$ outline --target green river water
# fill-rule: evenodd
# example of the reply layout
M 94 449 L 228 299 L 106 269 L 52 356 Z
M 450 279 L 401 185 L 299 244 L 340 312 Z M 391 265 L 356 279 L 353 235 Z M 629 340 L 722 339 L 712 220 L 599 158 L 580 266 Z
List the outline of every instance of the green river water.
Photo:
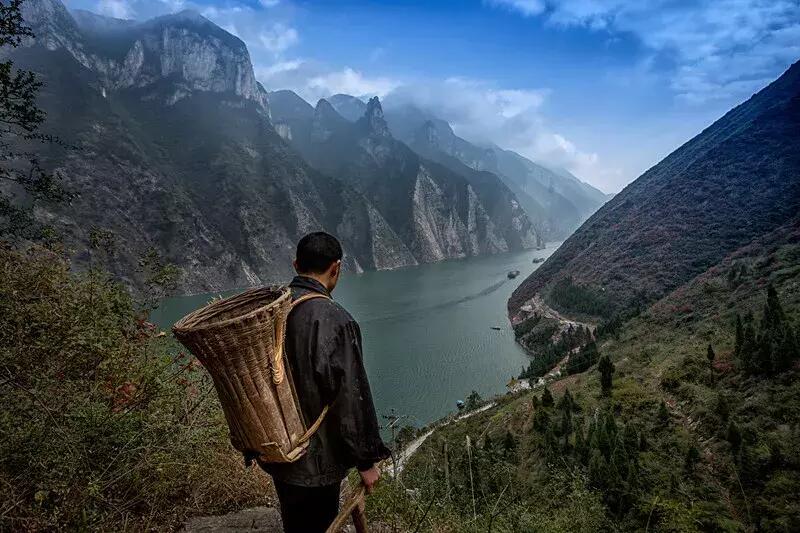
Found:
M 529 358 L 516 343 L 506 313 L 506 303 L 511 293 L 538 265 L 532 262 L 534 258 L 549 256 L 557 246 L 557 242 L 544 249 L 451 261 L 389 271 L 344 274 L 333 295 L 360 323 L 364 340 L 364 357 L 378 414 L 383 415 L 393 408 L 413 425 L 422 426 L 455 410 L 456 400 L 465 399 L 473 388 L 484 397 L 504 392 L 509 379 L 518 374 Z M 152 320 L 165 330 L 185 314 L 205 304 L 214 294 L 168 298 L 153 314 Z M 507 279 L 510 270 L 520 270 L 517 279 Z

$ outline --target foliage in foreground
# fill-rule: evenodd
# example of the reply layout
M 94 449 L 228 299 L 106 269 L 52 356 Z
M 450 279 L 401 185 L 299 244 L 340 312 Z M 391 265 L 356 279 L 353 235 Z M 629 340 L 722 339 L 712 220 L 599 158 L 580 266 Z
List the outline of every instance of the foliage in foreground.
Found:
M 180 353 L 138 314 L 128 294 L 101 273 L 70 274 L 69 265 L 57 254 L 39 248 L 25 253 L 0 249 L 0 406 L 0 530 L 72 529 L 137 530 L 168 527 L 179 523 L 189 514 L 220 512 L 244 506 L 267 503 L 268 477 L 255 470 L 245 471 L 240 458 L 229 445 L 226 427 L 210 383 L 195 360 Z

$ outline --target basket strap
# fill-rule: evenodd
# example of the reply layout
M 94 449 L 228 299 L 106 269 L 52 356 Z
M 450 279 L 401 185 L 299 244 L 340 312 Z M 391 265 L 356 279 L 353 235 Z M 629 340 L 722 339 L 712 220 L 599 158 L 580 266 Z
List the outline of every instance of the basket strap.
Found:
M 283 450 L 279 444 L 275 442 L 264 443 L 261 445 L 265 448 L 271 448 L 282 457 L 282 462 L 287 463 L 294 462 L 304 455 L 306 451 L 306 443 L 320 427 L 331 405 L 325 405 L 320 414 L 315 421 L 300 438 L 293 449 L 287 455 Z M 262 454 L 262 460 L 269 462 Z
M 285 341 L 286 323 L 289 315 L 295 307 L 304 302 L 312 299 L 321 298 L 330 299 L 329 296 L 319 293 L 311 292 L 291 302 L 287 315 L 284 320 L 278 322 L 278 326 L 275 330 L 275 345 L 274 356 L 272 366 L 272 379 L 274 384 L 279 384 L 283 381 L 285 373 L 284 370 L 284 357 L 283 359 Z
M 300 438 L 297 444 L 301 444 L 309 440 L 314 433 L 318 430 L 326 415 L 329 409 L 330 405 L 325 405 L 322 410 L 320 414 L 315 421 Z

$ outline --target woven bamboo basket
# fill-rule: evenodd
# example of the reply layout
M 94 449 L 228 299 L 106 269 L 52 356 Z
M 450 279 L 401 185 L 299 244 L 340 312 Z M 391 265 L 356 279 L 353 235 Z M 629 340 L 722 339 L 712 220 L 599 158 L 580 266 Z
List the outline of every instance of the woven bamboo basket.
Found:
M 327 408 L 310 428 L 306 425 L 283 350 L 287 317 L 293 306 L 288 287 L 271 286 L 248 290 L 240 294 L 214 302 L 185 316 L 173 326 L 173 332 L 177 339 L 195 355 L 211 375 L 230 430 L 232 445 L 240 451 L 257 454 L 262 461 L 274 463 L 293 462 L 303 455 L 308 445 L 308 440 L 321 422 Z

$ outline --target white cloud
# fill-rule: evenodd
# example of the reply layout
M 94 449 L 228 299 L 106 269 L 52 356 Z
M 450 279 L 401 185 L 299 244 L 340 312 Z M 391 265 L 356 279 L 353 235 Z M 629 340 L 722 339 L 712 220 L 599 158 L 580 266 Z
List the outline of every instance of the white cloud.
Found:
M 747 96 L 783 71 L 800 56 L 800 3 L 795 0 L 716 0 L 708 2 L 676 2 L 665 0 L 631 2 L 623 0 L 549 0 L 545 10 L 518 11 L 528 16 L 541 15 L 550 23 L 563 26 L 580 26 L 615 34 L 633 34 L 652 53 L 659 57 L 659 66 L 669 65 L 670 85 L 679 101 L 699 104 L 715 100 L 737 100 Z M 502 4 L 514 4 L 512 0 L 503 0 Z M 502 2 L 492 1 L 495 6 Z
M 101 14 L 121 19 L 130 19 L 134 17 L 134 11 L 127 0 L 100 0 L 97 4 L 97 11 Z
M 543 115 L 543 108 L 550 93 L 549 89 L 514 89 L 500 88 L 488 82 L 461 78 L 451 78 L 443 81 L 405 84 L 390 92 L 386 98 L 386 108 L 410 103 L 449 122 L 457 134 L 476 143 L 487 144 L 493 143 L 549 165 L 567 168 L 578 176 L 594 177 L 601 172 L 598 154 L 583 151 L 548 124 Z
M 276 55 L 280 54 L 289 48 L 295 45 L 299 42 L 299 35 L 297 30 L 282 23 L 274 23 L 271 28 L 261 31 L 258 37 L 260 44 L 267 50 Z
M 255 74 L 260 80 L 271 79 L 284 74 L 297 71 L 304 65 L 304 61 L 299 59 L 294 60 L 283 61 L 264 67 L 257 67 Z
M 514 11 L 518 12 L 525 16 L 532 16 L 541 14 L 545 9 L 545 4 L 543 0 L 486 0 L 487 4 L 508 9 Z
M 356 96 L 376 96 L 383 97 L 399 85 L 398 81 L 385 77 L 369 77 L 349 67 L 343 69 L 316 76 L 308 80 L 306 91 L 326 96 L 339 93 L 350 94 Z

